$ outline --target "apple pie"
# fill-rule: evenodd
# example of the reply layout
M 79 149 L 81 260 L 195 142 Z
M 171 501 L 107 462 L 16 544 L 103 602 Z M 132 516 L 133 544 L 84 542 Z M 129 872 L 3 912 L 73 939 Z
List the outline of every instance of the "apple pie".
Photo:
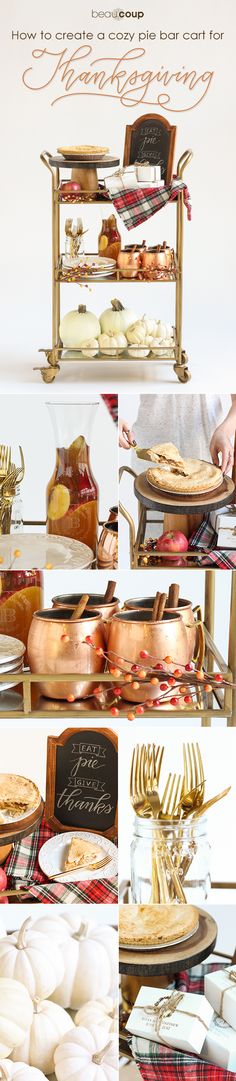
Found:
M 194 933 L 198 927 L 199 917 L 198 910 L 190 905 L 180 905 L 176 906 L 166 905 L 131 905 L 120 906 L 119 917 L 119 938 L 120 946 L 141 947 L 152 948 L 174 942 Z
M 189 458 L 184 460 L 185 473 L 181 473 L 175 469 L 167 469 L 162 466 L 152 469 L 148 469 L 146 475 L 148 481 L 152 487 L 166 491 L 173 494 L 194 496 L 201 495 L 216 489 L 222 484 L 222 470 L 207 462 Z
M 76 145 L 74 146 L 66 147 L 62 147 L 58 148 L 58 153 L 66 155 L 72 154 L 82 158 L 84 156 L 104 156 L 108 153 L 109 149 L 108 147 L 104 147 L 93 145 Z
M 173 443 L 167 443 L 163 444 L 159 444 L 152 447 L 147 450 L 147 455 L 151 461 L 158 463 L 165 470 L 186 475 L 186 465 L 178 450 Z
M 11 774 L 0 774 L 0 815 L 4 817 L 9 816 L 16 819 L 27 813 L 31 813 L 40 803 L 40 794 L 38 788 L 33 782 L 22 776 Z
M 105 854 L 103 848 L 95 843 L 88 841 L 83 838 L 73 837 L 70 843 L 68 853 L 64 865 L 64 871 L 70 871 L 76 869 L 83 869 L 87 867 L 91 869 L 103 858 Z

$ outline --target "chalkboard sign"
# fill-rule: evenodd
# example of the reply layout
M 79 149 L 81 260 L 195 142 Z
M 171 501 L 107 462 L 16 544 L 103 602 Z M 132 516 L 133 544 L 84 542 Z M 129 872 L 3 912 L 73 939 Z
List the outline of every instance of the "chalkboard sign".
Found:
M 117 832 L 118 753 L 117 735 L 108 729 L 93 728 L 89 729 L 80 728 L 78 729 L 68 729 L 56 737 L 49 736 L 47 744 L 47 766 L 45 814 L 48 824 L 58 832 L 78 829 L 96 832 L 113 839 Z
M 173 170 L 173 161 L 176 133 L 176 127 L 170 125 L 166 119 L 156 114 L 148 114 L 138 118 L 133 124 L 126 127 L 124 154 L 123 164 L 126 166 L 138 162 L 148 162 L 153 165 L 161 165 L 161 176 L 167 185 L 171 182 Z

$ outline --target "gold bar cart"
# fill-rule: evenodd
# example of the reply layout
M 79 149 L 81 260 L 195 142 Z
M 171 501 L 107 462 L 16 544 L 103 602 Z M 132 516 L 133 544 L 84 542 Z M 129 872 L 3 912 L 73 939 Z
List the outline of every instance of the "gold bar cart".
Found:
M 71 282 L 88 285 L 88 277 L 80 272 L 66 272 L 63 266 L 60 248 L 60 207 L 66 203 L 71 204 L 111 203 L 104 181 L 98 182 L 97 191 L 83 190 L 72 197 L 61 192 L 61 171 L 67 168 L 73 170 L 75 166 L 82 166 L 83 162 L 75 162 L 74 158 L 65 160 L 59 155 L 55 157 L 45 150 L 41 155 L 41 160 L 51 175 L 52 211 L 52 346 L 40 350 L 45 356 L 49 366 L 34 369 L 40 371 L 43 381 L 47 383 L 53 382 L 60 370 L 60 363 L 79 361 L 85 361 L 81 349 L 64 350 L 59 336 L 60 316 L 60 290 L 62 284 Z M 171 365 L 179 381 L 185 383 L 191 378 L 188 368 L 188 358 L 182 344 L 183 280 L 184 199 L 183 190 L 179 191 L 174 203 L 176 210 L 176 247 L 174 271 L 166 272 L 164 282 L 173 282 L 175 287 L 175 321 L 173 345 L 163 350 L 157 357 L 150 352 L 148 362 Z M 118 351 L 110 357 L 100 351 L 95 356 L 88 357 L 88 350 L 86 350 L 87 359 L 93 360 L 110 361 L 119 359 L 119 363 L 123 361 L 139 359 L 138 354 L 134 359 L 126 348 Z M 188 150 L 180 157 L 177 167 L 177 178 L 182 181 L 184 172 L 192 157 L 192 151 Z M 104 284 L 104 282 L 129 284 L 129 279 L 123 278 L 117 269 L 113 276 L 101 278 L 96 284 Z M 103 165 L 93 162 L 97 169 L 119 165 L 119 159 L 104 159 Z M 141 346 L 137 346 L 140 350 L 140 359 L 142 359 Z M 137 284 L 144 284 L 144 278 L 141 283 L 137 279 Z M 164 280 L 161 276 L 157 284 Z

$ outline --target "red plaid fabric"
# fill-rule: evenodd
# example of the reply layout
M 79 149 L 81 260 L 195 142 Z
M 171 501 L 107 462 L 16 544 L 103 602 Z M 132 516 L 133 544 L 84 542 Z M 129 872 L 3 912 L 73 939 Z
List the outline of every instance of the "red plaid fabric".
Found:
M 19 902 L 29 903 L 35 900 L 44 903 L 68 903 L 109 904 L 117 903 L 117 880 L 109 881 L 105 879 L 69 884 L 58 882 L 49 882 L 39 867 L 38 856 L 40 849 L 45 842 L 54 835 L 54 831 L 50 829 L 43 818 L 38 830 L 14 846 L 13 852 L 8 858 L 5 865 L 8 881 L 8 888 L 13 888 L 19 890 Z M 21 896 L 21 889 L 28 891 L 28 897 Z
M 139 1038 L 132 1037 L 132 1054 L 139 1068 L 143 1081 L 236 1081 L 236 1073 L 225 1070 L 217 1066 L 208 1063 L 201 1060 L 194 1055 L 190 1055 L 183 1052 L 175 1051 L 157 1043 Z M 175 983 L 176 989 L 183 991 L 197 993 L 204 993 L 204 973 L 223 967 L 219 964 L 201 965 L 192 970 L 180 972 L 177 977 Z
M 220 569 L 234 569 L 236 566 L 236 550 L 232 549 L 216 549 L 217 535 L 211 524 L 209 515 L 192 535 L 189 541 L 189 548 L 193 550 L 201 550 L 201 567 L 209 567 L 214 566 Z M 201 549 L 206 549 L 205 553 Z
M 165 206 L 169 202 L 176 200 L 182 190 L 184 197 L 184 201 L 187 211 L 188 220 L 191 220 L 191 207 L 189 191 L 185 183 L 178 178 L 174 178 L 171 184 L 162 188 L 155 187 L 149 188 L 125 189 L 112 191 L 111 199 L 117 212 L 120 216 L 127 229 L 130 230 L 144 222 Z M 109 191 L 109 182 L 107 186 Z
M 116 394 L 102 394 L 101 397 L 106 405 L 111 416 L 115 424 L 117 424 L 118 420 L 118 395 Z

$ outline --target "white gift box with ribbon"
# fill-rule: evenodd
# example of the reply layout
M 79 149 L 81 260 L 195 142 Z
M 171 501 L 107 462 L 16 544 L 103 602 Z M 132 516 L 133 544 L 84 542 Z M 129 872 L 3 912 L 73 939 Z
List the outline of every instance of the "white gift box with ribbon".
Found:
M 210 521 L 217 534 L 217 547 L 225 548 L 229 547 L 235 549 L 236 547 L 236 507 L 235 509 L 229 506 L 227 506 L 219 511 L 212 511 L 210 515 Z
M 204 989 L 206 998 L 213 1008 L 216 1014 L 221 1017 L 236 1031 L 236 966 L 232 966 L 224 970 L 219 970 L 205 975 L 204 984 Z
M 236 1072 L 236 1031 L 221 1018 L 216 1015 L 214 1015 L 203 1046 L 201 1054 L 201 1058 L 231 1072 Z
M 126 1026 L 127 1030 L 133 1035 L 164 1044 L 174 1049 L 181 1050 L 200 1055 L 213 1015 L 213 1010 L 204 995 L 171 991 L 150 987 L 141 987 L 134 1006 L 132 1010 Z

